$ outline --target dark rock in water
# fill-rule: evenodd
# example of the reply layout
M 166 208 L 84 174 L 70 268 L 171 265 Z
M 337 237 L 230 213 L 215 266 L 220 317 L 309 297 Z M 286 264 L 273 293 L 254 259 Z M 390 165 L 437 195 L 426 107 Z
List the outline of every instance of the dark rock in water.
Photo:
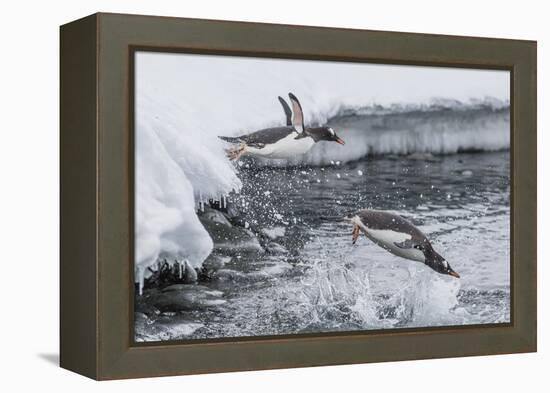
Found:
M 221 299 L 222 293 L 218 291 L 213 291 L 206 287 L 198 285 L 192 285 L 176 284 L 165 288 L 164 290 L 149 297 L 146 302 L 164 312 L 189 311 L 203 309 L 216 306 L 225 303 L 225 300 Z
M 234 218 L 238 217 L 242 214 L 241 213 L 236 206 L 237 205 L 233 203 L 228 201 L 226 211 L 227 211 L 227 215 L 230 220 Z
M 136 299 L 134 306 L 134 310 L 136 314 L 142 314 L 152 318 L 159 315 L 160 314 L 160 310 L 153 306 L 153 305 L 146 303 L 146 299 L 142 296 L 137 296 Z
M 214 277 L 219 280 L 226 281 L 249 281 L 247 276 L 248 275 L 244 273 L 236 270 L 230 269 L 220 269 L 215 273 Z
M 287 250 L 281 245 L 275 242 L 271 242 L 266 246 L 266 250 L 268 253 L 278 255 L 287 253 Z
M 242 253 L 256 253 L 264 251 L 257 237 L 249 228 L 249 224 L 242 218 L 240 213 L 234 204 L 228 203 L 226 213 L 206 206 L 203 212 L 198 212 L 198 217 L 204 227 L 210 235 L 214 243 L 214 249 L 220 253 L 227 255 L 234 255 Z
M 145 314 L 139 313 L 135 313 L 134 316 L 134 327 L 136 332 L 142 332 L 146 331 L 148 326 L 150 323 L 150 321 Z M 136 335 L 136 339 L 141 338 L 141 335 L 137 334 Z
M 194 285 L 178 284 L 174 284 L 164 288 L 161 292 L 163 293 L 175 291 L 187 291 L 208 290 L 208 288 L 204 286 L 200 285 Z
M 274 279 L 275 275 L 272 274 L 271 275 L 268 268 L 266 271 L 262 270 L 251 271 L 247 272 L 243 272 L 238 270 L 230 269 L 221 269 L 215 273 L 214 278 L 215 279 L 221 282 L 233 282 L 246 283 L 248 284 L 261 282 L 264 283 L 268 280 Z
M 221 211 L 209 207 L 205 207 L 203 211 L 199 213 L 199 219 L 202 221 L 208 221 L 212 223 L 222 225 L 227 227 L 231 227 L 232 225 L 226 217 Z
M 221 269 L 228 263 L 233 259 L 227 256 L 218 255 L 213 252 L 203 263 L 202 268 L 199 273 L 199 277 L 198 277 L 200 281 L 207 280 L 211 280 L 217 271 Z
M 212 221 L 199 217 L 203 225 L 212 238 L 214 243 L 215 250 L 219 251 L 223 254 L 230 255 L 235 255 L 236 253 L 249 252 L 264 252 L 256 236 L 251 231 L 244 228 L 232 226 L 228 227 Z
M 149 319 L 147 315 L 141 312 L 135 312 L 134 315 L 134 319 L 135 323 L 143 322 L 147 322 Z
M 231 257 L 214 254 L 211 254 L 203 263 L 203 268 L 209 271 L 213 272 L 218 270 L 222 268 L 228 263 L 230 262 L 232 258 Z
M 203 324 L 190 320 L 186 316 L 175 313 L 174 316 L 164 318 L 148 324 L 140 323 L 135 325 L 140 328 L 136 328 L 136 340 L 145 342 L 150 341 L 166 341 L 171 340 L 184 339 L 193 334 L 198 329 L 204 328 Z
M 235 216 L 230 219 L 231 223 L 235 226 L 245 228 L 247 224 L 247 221 L 245 217 L 241 216 Z

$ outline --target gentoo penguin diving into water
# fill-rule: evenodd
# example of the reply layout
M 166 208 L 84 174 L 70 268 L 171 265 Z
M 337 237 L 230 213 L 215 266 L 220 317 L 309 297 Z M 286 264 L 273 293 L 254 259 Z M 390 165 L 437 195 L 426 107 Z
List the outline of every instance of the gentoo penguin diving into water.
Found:
M 347 217 L 354 225 L 352 236 L 353 245 L 357 240 L 361 231 L 371 240 L 379 246 L 393 254 L 407 259 L 422 262 L 438 273 L 460 278 L 459 274 L 454 271 L 446 260 L 434 250 L 430 242 L 424 234 L 410 222 L 398 215 L 382 211 L 364 209 L 352 214 Z
M 249 155 L 261 157 L 278 159 L 290 158 L 294 156 L 303 154 L 310 150 L 316 142 L 325 141 L 330 141 L 345 145 L 344 141 L 336 135 L 335 131 L 330 127 L 305 127 L 304 122 L 304 117 L 301 105 L 296 97 L 290 92 L 289 97 L 292 104 L 292 111 L 284 99 L 279 96 L 279 100 L 285 112 L 286 118 L 286 126 L 263 129 L 252 133 L 236 137 L 230 137 L 220 136 L 219 139 L 239 145 L 227 150 L 228 157 L 232 160 L 237 160 L 244 155 Z

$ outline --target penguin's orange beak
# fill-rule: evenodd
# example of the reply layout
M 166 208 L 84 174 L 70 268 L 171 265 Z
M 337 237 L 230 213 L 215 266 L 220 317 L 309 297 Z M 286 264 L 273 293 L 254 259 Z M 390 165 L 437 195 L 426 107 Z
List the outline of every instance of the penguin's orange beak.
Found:
M 335 140 L 334 141 L 339 144 L 344 145 L 345 145 L 345 141 L 343 140 L 339 137 L 335 137 Z

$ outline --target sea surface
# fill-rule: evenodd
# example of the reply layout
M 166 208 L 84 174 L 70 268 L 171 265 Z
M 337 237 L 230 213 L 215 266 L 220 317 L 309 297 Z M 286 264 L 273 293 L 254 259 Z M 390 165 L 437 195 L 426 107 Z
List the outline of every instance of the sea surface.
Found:
M 270 253 L 236 253 L 212 280 L 200 283 L 198 290 L 218 298 L 208 306 L 165 317 L 176 334 L 168 335 L 172 339 L 194 339 L 368 330 L 415 327 L 506 323 L 510 321 L 510 176 L 509 151 L 440 155 L 422 154 L 377 156 L 346 163 L 335 161 L 323 166 L 260 167 L 247 160 L 240 161 L 237 173 L 244 186 L 239 194 L 228 195 L 229 202 L 239 206 L 246 226 L 266 235 L 281 247 Z M 413 222 L 428 236 L 434 247 L 460 275 L 460 279 L 438 274 L 423 264 L 394 256 L 362 236 L 352 245 L 350 224 L 339 218 L 363 208 L 384 210 L 398 213 Z M 138 340 L 160 340 L 168 336 L 139 331 Z

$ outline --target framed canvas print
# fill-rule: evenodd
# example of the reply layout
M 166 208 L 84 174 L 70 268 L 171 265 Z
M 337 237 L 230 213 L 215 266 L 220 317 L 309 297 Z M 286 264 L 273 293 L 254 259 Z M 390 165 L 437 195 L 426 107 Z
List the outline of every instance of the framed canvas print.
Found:
M 96 379 L 107 379 L 536 351 L 536 43 L 528 41 L 460 37 L 109 14 L 96 14 L 61 27 L 61 366 Z

